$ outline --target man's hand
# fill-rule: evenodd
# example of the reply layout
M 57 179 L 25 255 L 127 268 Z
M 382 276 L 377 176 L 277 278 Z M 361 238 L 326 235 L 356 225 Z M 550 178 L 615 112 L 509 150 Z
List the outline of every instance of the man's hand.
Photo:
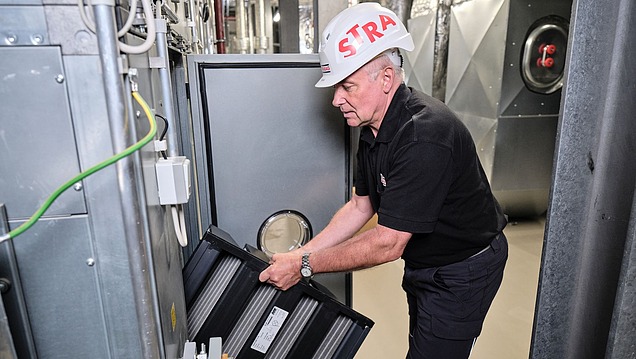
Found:
M 275 253 L 270 261 L 270 266 L 261 272 L 259 276 L 259 281 L 271 284 L 278 289 L 287 290 L 300 281 L 301 278 L 300 271 L 302 259 L 302 252 L 297 251 L 286 253 Z

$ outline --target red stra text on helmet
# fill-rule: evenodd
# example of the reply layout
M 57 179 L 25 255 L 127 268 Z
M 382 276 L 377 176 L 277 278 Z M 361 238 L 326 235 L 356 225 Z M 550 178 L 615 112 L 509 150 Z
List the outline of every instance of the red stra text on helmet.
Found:
M 394 27 L 398 25 L 396 23 L 391 17 L 384 15 L 379 15 L 379 23 L 377 22 L 371 21 L 361 26 L 360 24 L 356 24 L 349 29 L 346 34 L 350 35 L 339 41 L 339 51 L 344 54 L 344 58 L 355 55 L 357 53 L 357 49 L 363 44 L 365 40 L 359 30 L 362 29 L 362 31 L 370 43 L 375 42 L 377 38 L 381 38 L 389 27 L 390 26 Z

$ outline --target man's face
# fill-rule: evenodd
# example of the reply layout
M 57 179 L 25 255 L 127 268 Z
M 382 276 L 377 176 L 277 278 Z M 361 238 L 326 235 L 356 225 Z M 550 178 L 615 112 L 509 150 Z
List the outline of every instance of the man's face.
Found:
M 383 77 L 379 74 L 375 79 L 366 72 L 365 67 L 362 67 L 344 80 L 334 86 L 334 94 L 332 104 L 340 109 L 349 126 L 355 127 L 370 126 L 377 131 L 382 120 L 386 94 L 382 90 Z

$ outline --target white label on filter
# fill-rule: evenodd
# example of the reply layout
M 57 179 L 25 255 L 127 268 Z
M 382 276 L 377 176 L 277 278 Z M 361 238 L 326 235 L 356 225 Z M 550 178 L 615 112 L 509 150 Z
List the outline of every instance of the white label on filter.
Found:
M 281 308 L 274 306 L 273 308 L 254 341 L 251 348 L 262 353 L 266 353 L 289 313 Z

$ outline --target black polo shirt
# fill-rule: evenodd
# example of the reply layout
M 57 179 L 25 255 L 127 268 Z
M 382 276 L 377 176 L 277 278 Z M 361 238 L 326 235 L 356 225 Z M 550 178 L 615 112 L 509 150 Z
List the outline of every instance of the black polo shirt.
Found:
M 447 106 L 440 101 L 402 84 L 397 91 L 389 107 L 375 139 L 369 127 L 362 128 L 357 156 L 358 162 L 358 172 L 355 185 L 357 195 L 369 196 L 374 209 L 378 215 L 378 223 L 384 226 L 413 234 L 402 256 L 409 268 L 421 268 L 439 266 L 463 260 L 485 248 L 504 227 L 506 222 L 501 209 L 492 194 L 487 178 L 478 158 L 473 140 L 467 128 Z

